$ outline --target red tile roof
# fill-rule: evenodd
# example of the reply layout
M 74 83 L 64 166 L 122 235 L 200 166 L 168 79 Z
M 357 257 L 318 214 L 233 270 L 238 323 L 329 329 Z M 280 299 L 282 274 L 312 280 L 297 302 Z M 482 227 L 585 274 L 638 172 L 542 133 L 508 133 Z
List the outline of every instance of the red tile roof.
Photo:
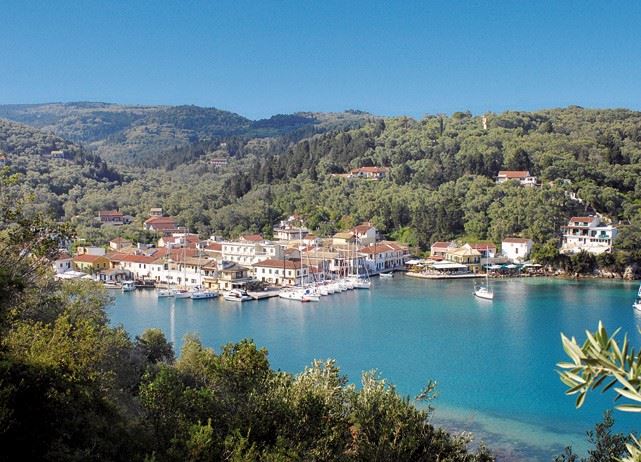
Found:
M 385 173 L 389 171 L 389 168 L 384 167 L 368 166 L 367 167 L 363 167 L 357 168 L 351 170 L 351 173 L 355 174 L 360 173 L 367 173 L 374 174 Z
M 291 260 L 273 259 L 269 259 L 257 263 L 252 266 L 257 267 L 274 268 L 283 269 L 281 268 L 290 269 L 300 269 L 301 266 L 306 267 L 298 260 Z
M 153 216 L 149 218 L 143 223 L 150 225 L 163 224 L 167 224 L 171 223 L 176 224 L 176 219 L 172 217 L 157 216 Z
M 117 210 L 106 210 L 104 211 L 99 211 L 98 213 L 99 217 L 118 216 L 122 217 L 123 215 L 122 213 Z
M 589 223 L 593 221 L 596 217 L 592 216 L 587 216 L 589 217 L 572 217 L 570 220 L 570 222 L 587 222 Z
M 353 232 L 357 233 L 358 234 L 365 234 L 368 230 L 374 228 L 369 224 L 364 223 L 359 225 L 358 225 L 353 228 Z
M 496 250 L 496 245 L 492 243 L 488 242 L 489 243 L 480 242 L 482 243 L 477 243 L 469 244 L 472 249 L 479 250 L 490 250 L 488 249 Z
M 441 248 L 446 249 L 450 247 L 451 246 L 451 242 L 439 241 L 435 242 L 430 246 L 433 248 Z
M 505 177 L 510 179 L 514 179 L 523 178 L 530 176 L 529 171 L 499 171 L 498 176 L 501 177 Z
M 259 234 L 252 234 L 248 235 L 244 235 L 240 236 L 240 239 L 246 241 L 255 242 L 259 242 L 264 240 L 263 236 Z
M 102 258 L 106 258 L 103 256 L 86 254 L 82 254 L 74 257 L 73 260 L 75 262 L 80 262 L 93 263 Z
M 215 251 L 222 251 L 222 243 L 216 242 L 211 242 L 210 244 L 209 242 L 205 248 L 206 250 Z

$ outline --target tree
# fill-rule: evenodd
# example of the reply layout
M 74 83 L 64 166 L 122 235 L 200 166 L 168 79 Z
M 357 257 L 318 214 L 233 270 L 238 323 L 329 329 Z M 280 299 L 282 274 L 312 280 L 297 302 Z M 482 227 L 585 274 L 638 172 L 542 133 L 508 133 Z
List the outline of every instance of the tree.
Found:
M 599 389 L 603 392 L 613 389 L 616 395 L 616 399 L 623 399 L 629 401 L 615 406 L 616 409 L 627 412 L 641 412 L 641 352 L 637 352 L 630 346 L 626 334 L 620 346 L 616 339 L 618 329 L 610 336 L 600 321 L 596 332 L 586 331 L 586 339 L 583 344 L 579 345 L 574 337 L 570 339 L 561 333 L 563 348 L 571 361 L 558 363 L 561 381 L 568 387 L 566 394 L 577 395 L 576 406 L 581 408 L 589 391 Z M 630 457 L 623 459 L 628 462 L 638 462 L 641 458 L 641 444 L 631 435 L 632 442 L 625 444 Z

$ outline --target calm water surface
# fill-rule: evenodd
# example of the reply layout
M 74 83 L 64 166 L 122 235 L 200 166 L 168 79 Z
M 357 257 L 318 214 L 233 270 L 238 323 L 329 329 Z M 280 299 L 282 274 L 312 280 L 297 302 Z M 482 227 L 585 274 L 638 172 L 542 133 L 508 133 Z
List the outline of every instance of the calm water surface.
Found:
M 299 372 L 314 359 L 334 358 L 351 381 L 358 383 L 361 371 L 375 368 L 405 395 L 415 396 L 431 378 L 437 381 L 439 395 L 435 403 L 434 421 L 452 429 L 471 431 L 495 449 L 501 459 L 550 460 L 568 443 L 580 450 L 585 449 L 584 432 L 601 419 L 603 410 L 612 406 L 611 396 L 590 395 L 581 410 L 574 410 L 574 397 L 567 397 L 555 371 L 555 363 L 565 359 L 560 340 L 560 331 L 583 339 L 585 329 L 594 330 L 601 319 L 610 331 L 619 326 L 629 333 L 634 344 L 641 345 L 637 328 L 641 318 L 631 306 L 638 284 L 607 281 L 566 281 L 550 279 L 522 279 L 495 281 L 495 301 L 478 300 L 471 295 L 473 283 L 469 281 L 428 281 L 399 276 L 391 280 L 373 280 L 372 290 L 357 290 L 325 297 L 318 303 L 308 304 L 278 299 L 237 303 L 220 300 L 189 300 L 157 299 L 154 290 L 115 294 L 115 304 L 108 310 L 113 325 L 122 324 L 131 335 L 138 335 L 148 327 L 160 327 L 179 350 L 185 333 L 196 333 L 205 344 L 216 349 L 228 342 L 249 338 L 268 349 L 272 368 Z M 624 431 L 641 428 L 640 418 L 616 412 L 617 429 Z

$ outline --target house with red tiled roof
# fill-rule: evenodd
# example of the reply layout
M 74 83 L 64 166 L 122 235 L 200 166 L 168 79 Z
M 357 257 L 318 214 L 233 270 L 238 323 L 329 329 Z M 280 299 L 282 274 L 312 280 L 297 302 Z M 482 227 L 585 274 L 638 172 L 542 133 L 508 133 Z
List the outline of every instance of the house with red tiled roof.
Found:
M 577 253 L 584 250 L 594 254 L 598 254 L 608 252 L 612 249 L 613 242 L 618 234 L 618 230 L 615 226 L 602 224 L 600 216 L 596 215 L 594 216 L 577 216 L 570 218 L 567 226 L 562 227 L 563 231 L 563 240 L 561 250 L 562 253 Z
M 98 212 L 98 219 L 102 224 L 115 225 L 121 225 L 126 222 L 124 214 L 117 210 L 103 210 Z
M 178 228 L 176 219 L 172 217 L 158 216 L 152 216 L 145 221 L 143 226 L 144 230 L 149 231 L 153 231 L 163 233 L 169 235 L 180 231 Z
M 257 263 L 253 265 L 255 278 L 261 281 L 276 285 L 289 286 L 301 285 L 301 283 L 308 280 L 309 272 L 308 266 L 303 264 L 300 260 L 269 259 Z
M 132 247 L 132 241 L 125 239 L 121 237 L 116 237 L 109 242 L 109 247 L 114 250 L 121 250 L 123 249 Z
M 452 242 L 441 241 L 437 241 L 432 244 L 430 250 L 430 256 L 435 257 L 444 258 L 448 251 L 457 247 L 456 243 Z
M 537 186 L 537 179 L 535 176 L 531 176 L 529 171 L 525 170 L 526 171 L 499 171 L 499 172 L 496 178 L 496 183 L 499 184 L 509 181 L 518 181 L 520 185 L 525 186 Z
M 481 255 L 482 259 L 494 258 L 496 256 L 497 248 L 495 244 L 491 242 L 478 242 L 474 243 L 470 243 L 469 246 L 473 249 L 478 251 Z
M 390 169 L 386 167 L 368 166 L 366 167 L 362 167 L 356 168 L 351 170 L 348 176 L 350 178 L 363 178 L 375 180 L 380 180 L 384 178 L 388 175 Z
M 246 235 L 242 235 L 239 237 L 239 241 L 250 242 L 261 242 L 265 240 L 261 234 L 248 234 Z
M 97 272 L 101 270 L 108 269 L 110 264 L 109 260 L 106 256 L 102 255 L 93 255 L 85 253 L 86 254 L 76 255 L 73 259 L 73 266 L 75 270 L 89 273 L 93 273 Z
M 52 260 L 51 265 L 52 263 L 53 270 L 58 274 L 63 273 L 72 269 L 72 257 L 66 249 L 60 249 Z
M 376 241 L 377 229 L 369 223 L 362 223 L 362 224 L 355 226 L 352 231 L 357 242 L 361 244 L 362 246 L 366 246 Z
M 405 258 L 409 255 L 408 248 L 397 243 L 389 241 L 384 241 L 375 243 L 365 247 L 360 248 L 358 252 L 366 257 L 364 261 L 369 273 L 374 273 L 384 272 L 404 268 Z
M 196 248 L 200 242 L 200 238 L 198 234 L 190 233 L 174 233 L 169 236 L 165 236 L 161 237 L 158 241 L 158 247 L 179 247 Z

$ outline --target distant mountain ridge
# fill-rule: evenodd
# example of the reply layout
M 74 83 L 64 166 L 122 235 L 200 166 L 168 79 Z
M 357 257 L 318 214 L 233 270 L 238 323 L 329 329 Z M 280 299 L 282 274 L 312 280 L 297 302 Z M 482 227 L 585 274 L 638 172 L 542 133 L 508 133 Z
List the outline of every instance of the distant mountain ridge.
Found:
M 241 137 L 245 139 L 287 136 L 292 136 L 297 140 L 315 133 L 334 129 L 357 128 L 372 119 L 372 115 L 358 111 L 348 111 L 341 113 L 320 113 L 304 112 L 285 115 L 279 114 L 267 119 L 253 121 L 235 113 L 218 109 L 195 106 L 164 106 L 126 105 L 96 102 L 74 102 L 35 104 L 0 105 L 0 117 L 53 133 L 68 140 L 85 145 L 106 160 L 132 164 L 148 163 L 160 154 L 184 148 L 198 143 L 202 145 L 215 144 L 229 137 Z

